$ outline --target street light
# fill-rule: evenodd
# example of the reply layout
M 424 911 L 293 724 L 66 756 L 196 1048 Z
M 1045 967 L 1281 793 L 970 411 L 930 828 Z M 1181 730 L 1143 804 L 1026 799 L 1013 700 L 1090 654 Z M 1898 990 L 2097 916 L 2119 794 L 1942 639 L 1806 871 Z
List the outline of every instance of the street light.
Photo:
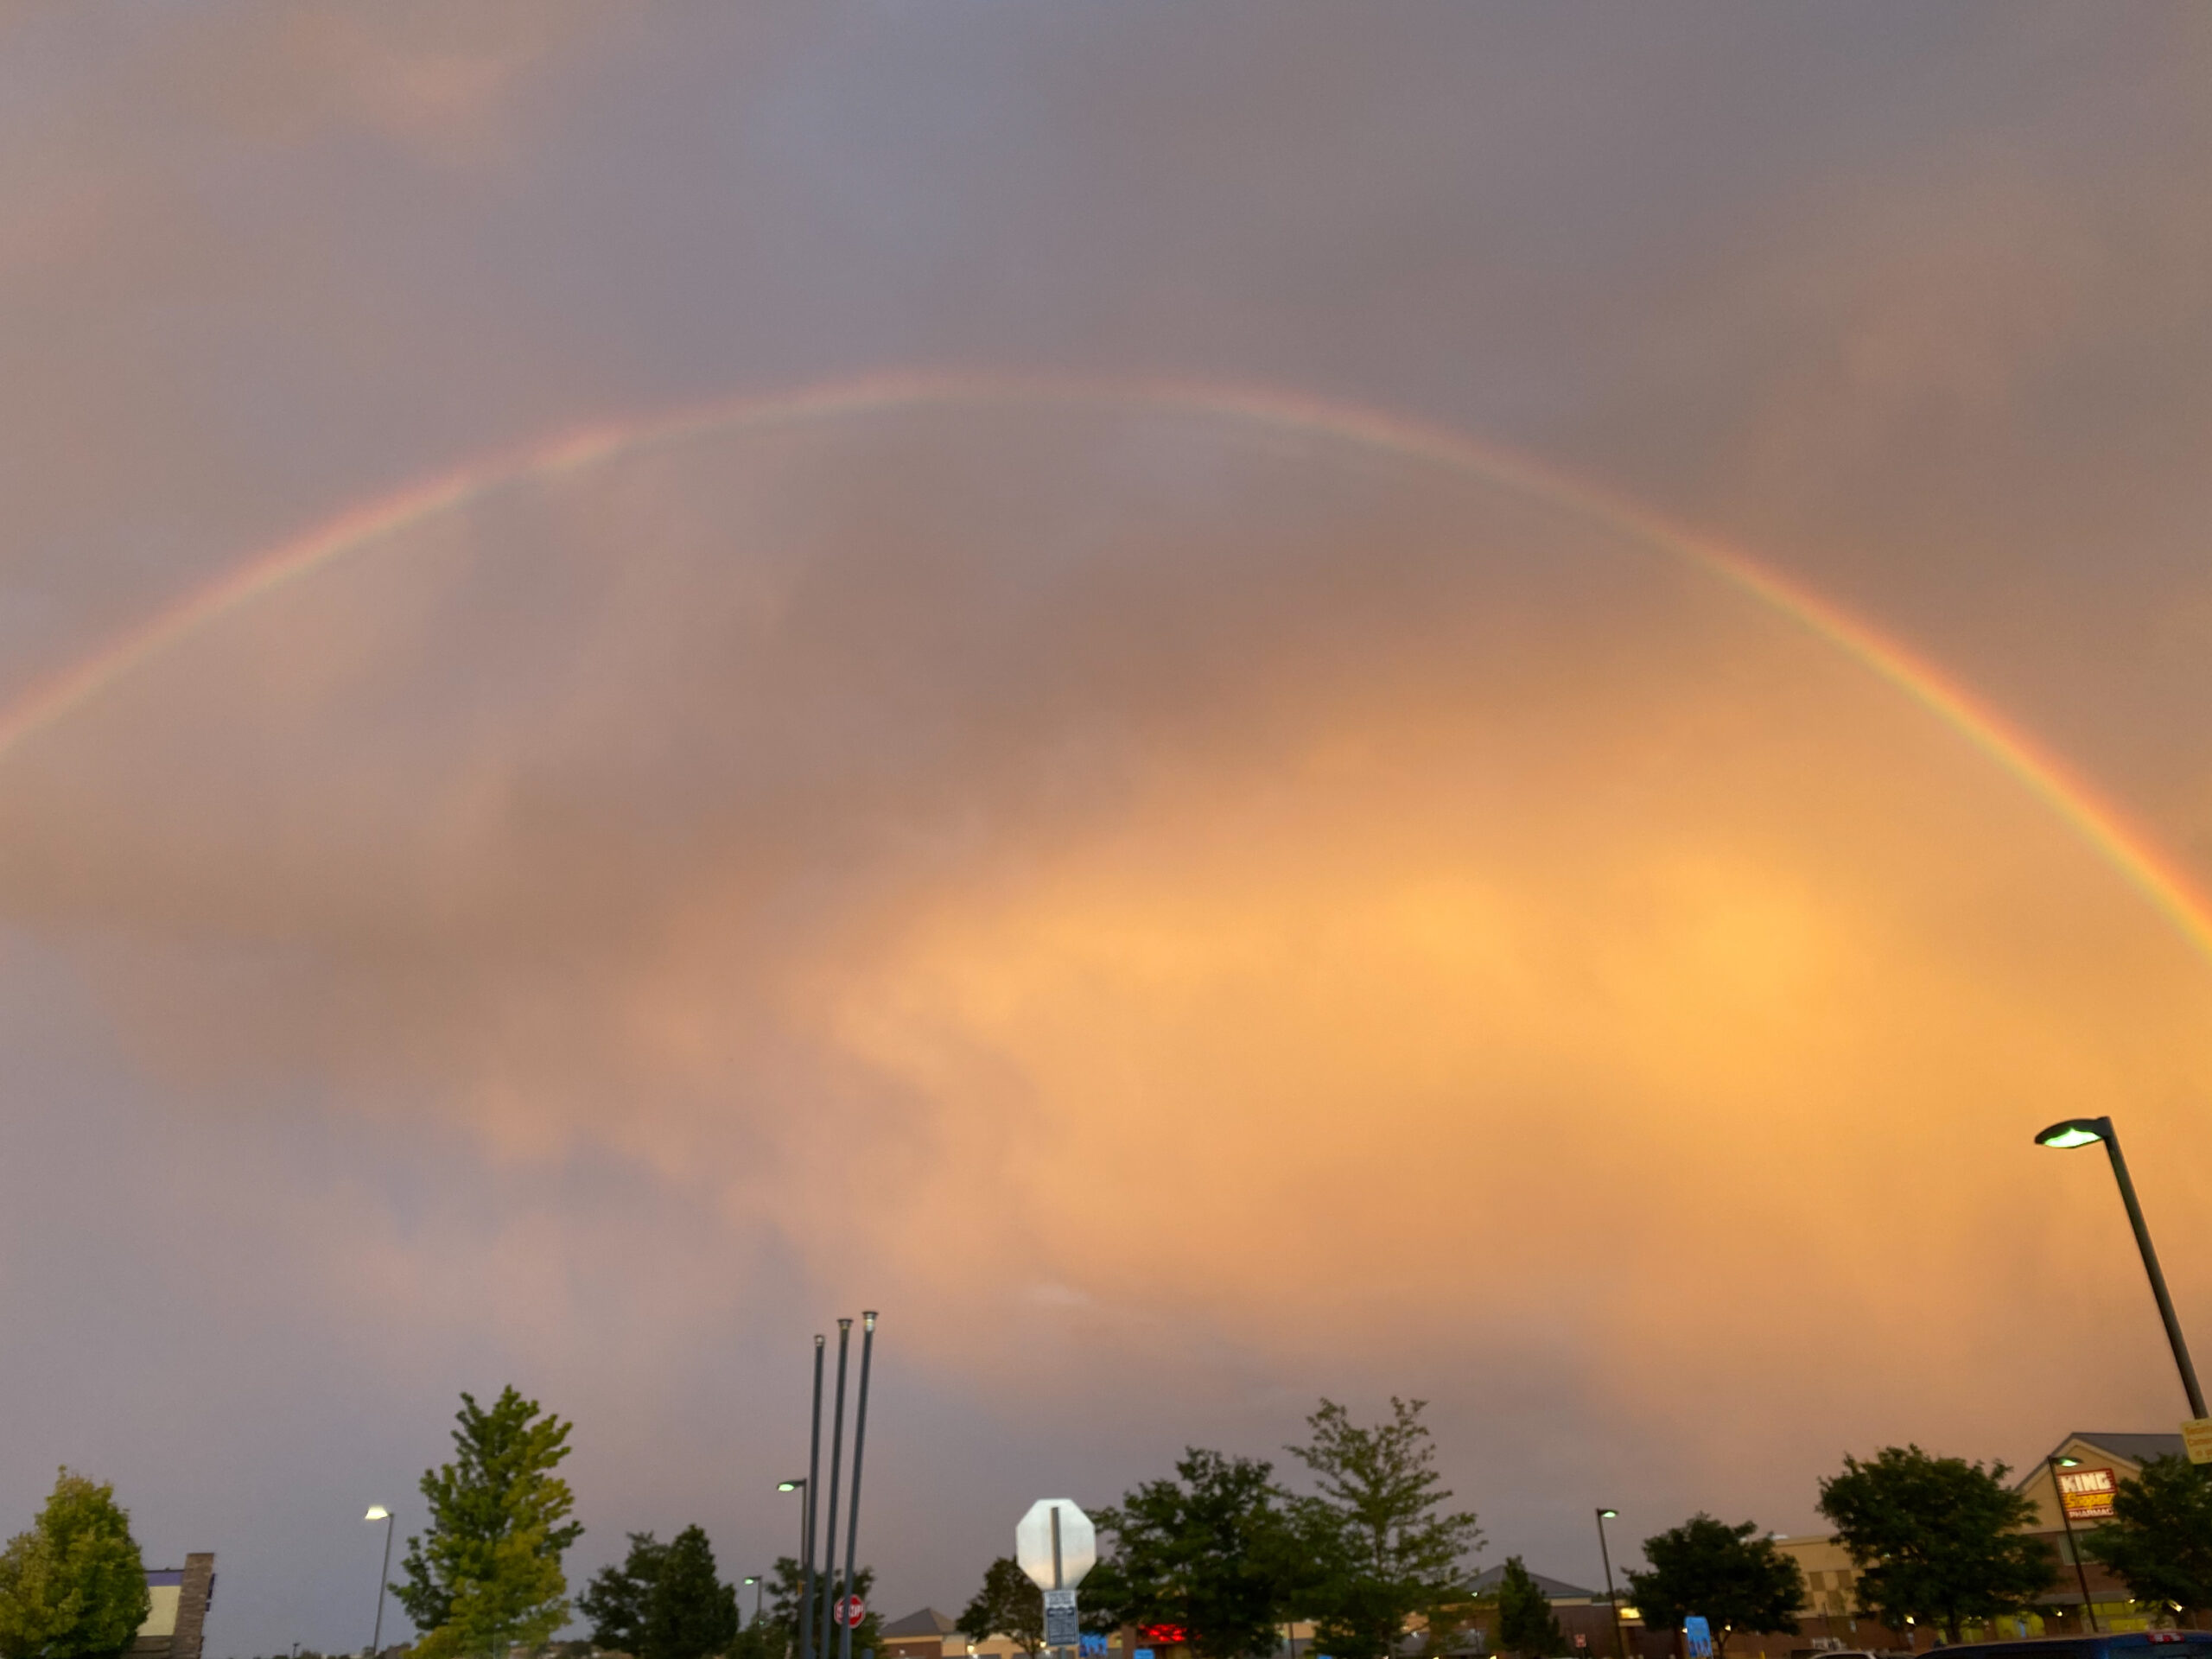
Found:
M 2050 1126 L 2035 1136 L 2036 1144 L 2065 1150 L 2101 1141 L 2105 1146 L 2165 1329 L 2194 1418 L 2202 1419 L 2208 1415 L 2203 1396 L 2110 1117 L 2070 1119 Z
M 747 1576 L 742 1580 L 742 1585 L 756 1586 L 756 1610 L 754 1624 L 756 1627 L 760 1621 L 761 1612 L 761 1599 L 764 1592 L 764 1581 L 761 1576 Z
M 810 1589 L 811 1584 L 812 1506 L 809 1478 L 795 1478 L 779 1482 L 777 1489 L 781 1493 L 801 1492 L 802 1546 L 800 1554 L 803 1581 L 800 1624 L 802 1631 L 799 1659 L 807 1659 L 805 1633 L 810 1622 L 811 1603 Z M 819 1343 L 817 1339 L 817 1391 L 819 1395 Z
M 1611 1568 L 1605 1526 L 1606 1520 L 1618 1518 L 1618 1511 L 1611 1508 L 1599 1508 L 1595 1511 L 1606 1586 L 1609 1609 L 1615 1637 L 1617 1659 L 1625 1659 L 1624 1640 Z
M 2051 1472 L 2054 1490 L 2069 1547 L 2069 1552 L 2072 1556 L 2082 1599 L 2083 1611 L 2092 1632 L 2096 1633 L 2098 1629 L 2087 1582 L 2085 1570 L 2075 1540 L 2065 1492 L 2057 1472 L 2060 1469 L 2078 1466 L 2080 1459 L 2069 1456 L 2064 1458 L 2052 1452 L 2046 1459 Z
M 365 1514 L 364 1522 L 372 1522 L 380 1519 L 386 1522 L 387 1533 L 384 1546 L 382 1567 L 379 1573 L 375 1618 L 370 1652 L 372 1659 L 380 1650 L 381 1615 L 389 1570 L 389 1560 L 392 1540 L 394 1517 L 387 1509 L 380 1504 L 372 1504 Z

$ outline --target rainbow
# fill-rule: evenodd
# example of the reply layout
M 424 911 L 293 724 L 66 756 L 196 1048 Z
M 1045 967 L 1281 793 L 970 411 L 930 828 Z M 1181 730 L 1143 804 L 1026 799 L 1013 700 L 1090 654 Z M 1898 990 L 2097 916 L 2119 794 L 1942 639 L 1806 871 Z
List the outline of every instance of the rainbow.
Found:
M 713 434 L 919 408 L 1027 404 L 1154 408 L 1341 442 L 1513 490 L 1583 521 L 1675 556 L 1805 628 L 1896 688 L 2024 785 L 2154 906 L 2209 961 L 2212 961 L 2212 904 L 2171 857 L 2085 780 L 1940 669 L 1822 596 L 1739 551 L 1672 524 L 1647 508 L 1529 458 L 1419 419 L 1275 390 L 1167 380 L 1056 379 L 905 373 L 880 375 L 716 404 L 581 429 L 536 448 L 501 453 L 352 508 L 293 539 L 248 559 L 67 669 L 30 686 L 0 709 L 0 761 L 194 631 L 276 589 L 400 535 L 413 526 L 496 494 Z

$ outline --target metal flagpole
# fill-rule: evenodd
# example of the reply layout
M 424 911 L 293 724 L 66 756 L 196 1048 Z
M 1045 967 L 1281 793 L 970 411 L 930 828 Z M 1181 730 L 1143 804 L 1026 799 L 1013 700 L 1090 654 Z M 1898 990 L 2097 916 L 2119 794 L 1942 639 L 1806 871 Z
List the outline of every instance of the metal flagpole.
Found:
M 846 1382 L 851 1319 L 839 1318 L 839 1347 L 832 1420 L 832 1454 L 824 1540 L 823 1636 L 822 1653 L 826 1655 L 834 1649 L 835 1621 L 839 1597 L 836 1549 Z
M 854 1458 L 851 1490 L 848 1501 L 846 1572 L 852 1595 L 857 1595 L 857 1515 L 860 1498 L 873 1341 L 878 1314 L 874 1311 L 862 1312 L 863 1342 L 855 1414 Z M 851 1659 L 852 1623 L 840 1618 L 840 1659 Z
M 821 1419 L 825 1337 L 817 1333 L 814 1339 L 813 1392 L 809 1474 L 803 1495 L 802 1595 L 799 1613 L 799 1659 L 813 1659 L 812 1637 L 815 1588 L 814 1573 L 816 1492 L 818 1488 Z

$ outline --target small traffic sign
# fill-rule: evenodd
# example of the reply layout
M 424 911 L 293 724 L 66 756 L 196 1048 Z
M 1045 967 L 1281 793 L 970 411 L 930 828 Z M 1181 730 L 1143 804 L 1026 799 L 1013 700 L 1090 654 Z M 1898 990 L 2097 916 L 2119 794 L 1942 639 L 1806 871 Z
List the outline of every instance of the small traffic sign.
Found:
M 2181 1427 L 2186 1449 L 2190 1461 L 2200 1464 L 2212 1463 L 2212 1418 L 2184 1420 Z
M 1073 1589 L 1043 1590 L 1045 1621 L 1045 1644 L 1049 1648 L 1064 1649 L 1078 1647 L 1081 1639 L 1076 1592 Z
M 836 1605 L 835 1614 L 837 1619 L 849 1627 L 858 1628 L 867 1617 L 865 1605 L 858 1596 L 848 1595 L 839 1599 Z
M 1023 1570 L 1041 1589 L 1074 1589 L 1096 1562 L 1096 1532 L 1090 1519 L 1070 1499 L 1051 1499 L 1036 1502 L 1016 1527 L 1016 1560 Z

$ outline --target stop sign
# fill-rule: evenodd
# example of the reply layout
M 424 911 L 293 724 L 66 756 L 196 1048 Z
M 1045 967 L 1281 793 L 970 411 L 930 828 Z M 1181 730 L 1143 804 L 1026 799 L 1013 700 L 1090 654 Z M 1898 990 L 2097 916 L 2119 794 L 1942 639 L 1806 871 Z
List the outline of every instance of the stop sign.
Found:
M 1096 1563 L 1096 1533 L 1089 1516 L 1069 1499 L 1048 1499 L 1037 1502 L 1016 1526 L 1016 1560 L 1027 1575 L 1043 1589 L 1075 1588 Z M 1054 1536 L 1057 1521 L 1059 1575 L 1056 1580 Z
M 857 1628 L 865 1619 L 866 1611 L 863 1602 L 856 1596 L 848 1595 L 836 1602 L 834 1612 L 836 1618 L 850 1627 Z

